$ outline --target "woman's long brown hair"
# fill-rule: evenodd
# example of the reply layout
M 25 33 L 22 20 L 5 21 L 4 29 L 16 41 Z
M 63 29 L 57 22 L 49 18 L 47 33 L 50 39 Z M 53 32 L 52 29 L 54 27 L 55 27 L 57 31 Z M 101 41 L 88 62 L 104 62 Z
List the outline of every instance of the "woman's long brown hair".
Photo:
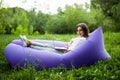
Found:
M 77 26 L 77 27 L 81 27 L 83 31 L 84 35 L 83 36 L 87 38 L 89 35 L 89 30 L 86 24 L 84 23 L 79 23 Z

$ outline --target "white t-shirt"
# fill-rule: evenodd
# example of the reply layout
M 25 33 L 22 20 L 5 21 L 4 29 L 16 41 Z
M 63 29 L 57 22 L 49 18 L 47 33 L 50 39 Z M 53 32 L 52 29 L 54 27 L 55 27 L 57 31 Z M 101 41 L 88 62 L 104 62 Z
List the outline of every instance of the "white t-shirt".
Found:
M 68 50 L 73 50 L 74 49 L 84 41 L 87 39 L 83 37 L 76 37 L 78 38 L 74 38 L 71 40 L 72 42 L 69 46 Z

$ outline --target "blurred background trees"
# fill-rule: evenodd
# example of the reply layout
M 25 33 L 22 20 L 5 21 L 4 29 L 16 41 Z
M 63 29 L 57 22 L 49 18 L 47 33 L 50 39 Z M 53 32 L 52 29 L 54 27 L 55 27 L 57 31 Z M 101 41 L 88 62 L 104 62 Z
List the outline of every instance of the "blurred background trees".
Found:
M 91 31 L 92 31 L 98 27 L 100 26 L 102 27 L 104 31 L 112 31 L 116 32 L 120 31 L 120 11 L 120 0 L 91 0 L 91 5 L 86 4 L 86 9 L 85 7 L 84 9 L 82 5 L 74 4 L 74 6 L 70 6 L 66 5 L 65 10 L 63 10 L 60 8 L 58 8 L 58 13 L 56 14 L 47 14 L 40 12 L 42 11 L 36 12 L 35 13 L 35 9 L 31 10 L 32 11 L 27 11 L 21 8 L 16 7 L 12 8 L 1 8 L 0 6 L 0 34 L 18 34 L 16 35 L 23 34 L 43 34 L 47 32 L 48 33 L 62 34 L 71 33 L 75 33 L 77 23 L 86 23 Z M 2 3 L 1 1 L 0 4 Z M 89 9 L 90 11 L 87 10 Z
M 98 9 L 98 10 L 102 10 L 103 13 L 105 17 L 103 24 L 103 26 L 104 26 L 109 30 L 110 28 L 110 31 L 118 31 L 116 32 L 120 31 L 120 10 L 119 12 L 120 8 L 120 0 L 91 0 L 91 8 Z

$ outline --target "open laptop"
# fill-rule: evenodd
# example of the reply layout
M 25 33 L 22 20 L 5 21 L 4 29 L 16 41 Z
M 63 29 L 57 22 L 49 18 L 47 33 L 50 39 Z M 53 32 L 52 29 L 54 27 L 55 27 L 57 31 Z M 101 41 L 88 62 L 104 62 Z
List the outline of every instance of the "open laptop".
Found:
M 65 51 L 68 49 L 64 47 L 54 47 L 56 50 Z

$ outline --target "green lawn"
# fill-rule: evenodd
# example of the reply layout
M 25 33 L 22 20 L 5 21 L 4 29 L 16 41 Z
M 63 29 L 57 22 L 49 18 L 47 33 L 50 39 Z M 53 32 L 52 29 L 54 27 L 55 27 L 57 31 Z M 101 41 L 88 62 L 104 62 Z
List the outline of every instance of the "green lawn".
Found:
M 104 41 L 106 50 L 107 50 L 111 57 L 111 60 L 108 60 L 103 62 L 99 62 L 95 64 L 90 66 L 91 67 L 83 67 L 76 69 L 70 69 L 70 70 L 63 68 L 55 68 L 47 70 L 43 69 L 44 70 L 38 70 L 38 71 L 33 68 L 22 69 L 16 70 L 10 67 L 8 64 L 4 55 L 4 50 L 8 43 L 9 44 L 12 40 L 17 39 L 19 39 L 20 38 L 16 35 L 0 35 L 0 80 L 82 80 L 106 80 L 110 79 L 118 80 L 120 77 L 120 33 L 104 33 Z M 75 35 L 67 35 L 69 34 L 63 35 L 53 35 L 47 34 L 45 35 L 26 35 L 31 39 L 42 39 L 53 40 L 68 41 L 73 37 L 75 37 Z

